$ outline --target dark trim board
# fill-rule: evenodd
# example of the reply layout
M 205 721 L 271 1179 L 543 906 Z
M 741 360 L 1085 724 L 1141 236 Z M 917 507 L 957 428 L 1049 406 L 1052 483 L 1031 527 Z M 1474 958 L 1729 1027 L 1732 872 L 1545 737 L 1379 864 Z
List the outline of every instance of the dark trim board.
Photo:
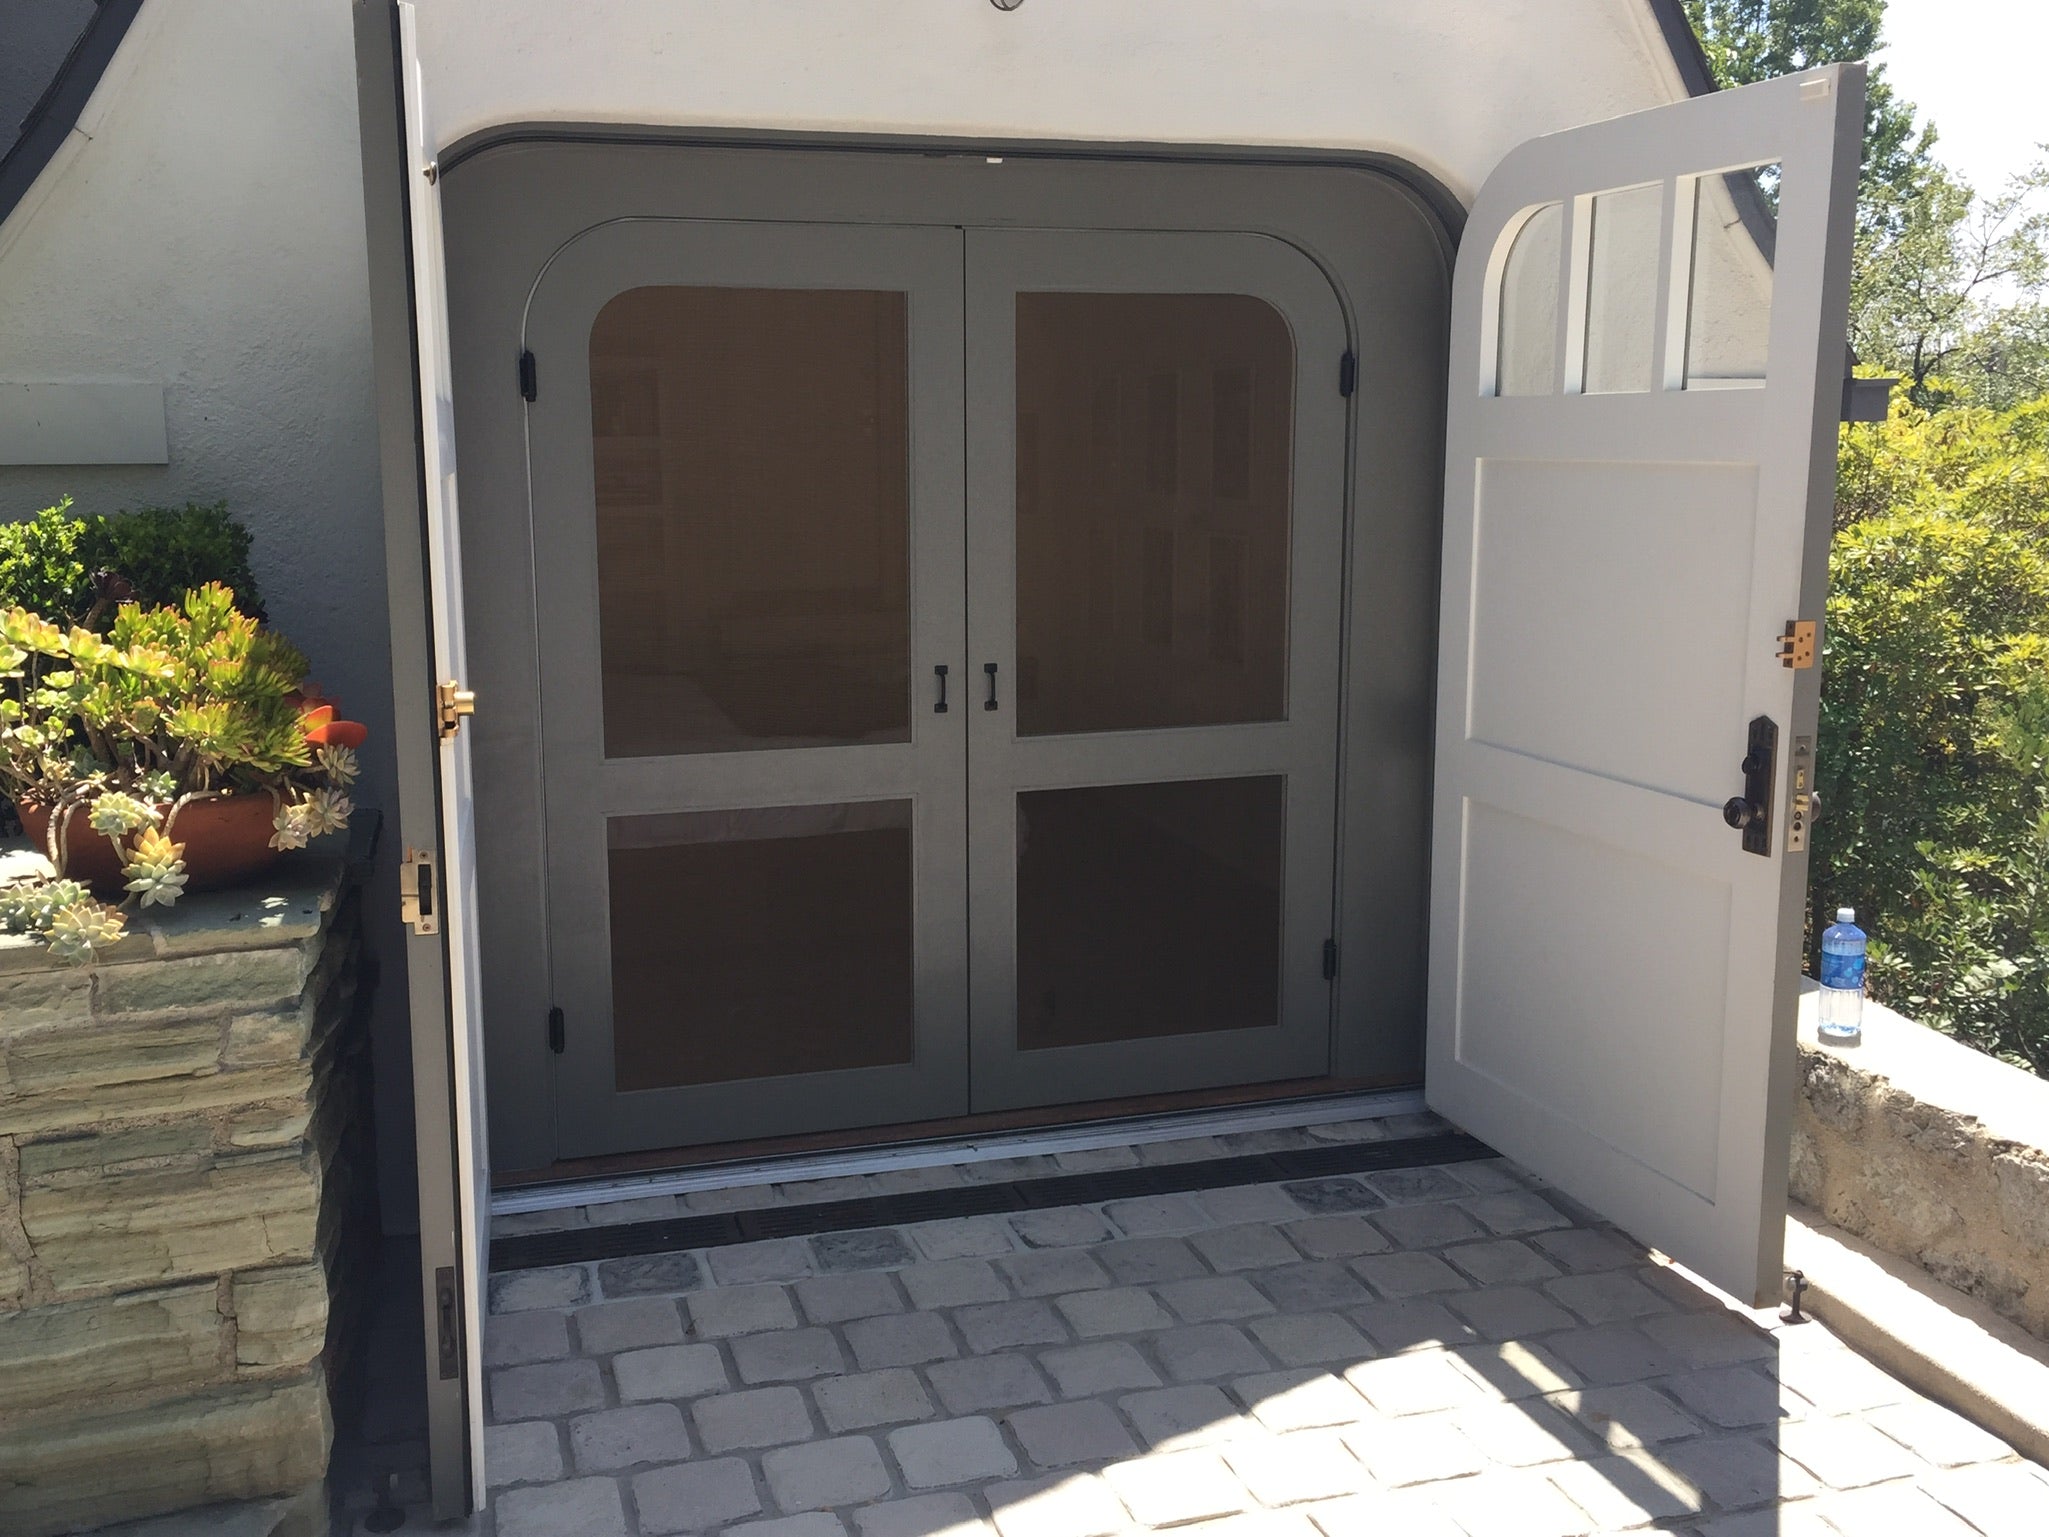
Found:
M 897 1224 L 1067 1206 L 1226 1187 L 1485 1160 L 1498 1156 L 1491 1147 L 1462 1133 L 1323 1147 L 826 1202 L 578 1229 L 497 1239 L 491 1246 L 491 1273 L 718 1246 L 767 1239 L 892 1226 Z
M 1712 93 L 1720 89 L 1713 78 L 1704 48 L 1685 13 L 1683 0 L 1649 0 L 1650 7 L 1683 82 L 1690 94 L 1696 97 Z
M 97 8 L 49 84 L 20 126 L 19 135 L 0 159 L 0 223 L 11 214 L 76 125 L 144 0 L 98 0 Z

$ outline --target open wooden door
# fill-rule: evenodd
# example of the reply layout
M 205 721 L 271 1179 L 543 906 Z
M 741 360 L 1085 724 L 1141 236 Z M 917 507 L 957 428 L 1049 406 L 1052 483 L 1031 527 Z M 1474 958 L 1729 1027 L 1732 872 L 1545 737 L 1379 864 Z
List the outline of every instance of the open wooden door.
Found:
M 432 1505 L 436 1519 L 461 1518 L 481 1506 L 484 1489 L 481 1325 L 488 1268 L 487 1169 L 477 960 L 474 843 L 464 658 L 446 290 L 435 150 L 423 107 L 412 4 L 354 0 L 391 624 L 401 861 L 397 898 L 406 926 L 406 967 L 411 1016 Z
M 1841 399 L 1850 237 L 1863 122 L 1863 68 L 1840 65 L 1533 140 L 1510 154 L 1482 188 L 1463 238 L 1454 285 L 1435 790 L 1427 1091 L 1432 1107 L 1745 1302 L 1776 1297 L 1780 1280 L 1818 677 L 1812 628 L 1822 614 Z

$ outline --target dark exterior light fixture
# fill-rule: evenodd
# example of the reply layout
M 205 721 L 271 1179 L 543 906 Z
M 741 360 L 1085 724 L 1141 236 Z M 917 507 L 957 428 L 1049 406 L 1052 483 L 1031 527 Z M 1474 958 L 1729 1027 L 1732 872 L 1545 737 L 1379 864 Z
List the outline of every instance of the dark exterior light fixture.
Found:
M 1015 10 L 1022 4 L 1024 0 L 991 0 L 992 4 L 998 9 L 1006 12 Z

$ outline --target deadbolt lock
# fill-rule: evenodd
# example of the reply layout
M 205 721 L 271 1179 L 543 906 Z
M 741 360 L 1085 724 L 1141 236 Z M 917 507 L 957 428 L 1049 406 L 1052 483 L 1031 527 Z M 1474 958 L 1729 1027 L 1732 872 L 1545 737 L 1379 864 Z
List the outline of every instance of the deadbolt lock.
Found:
M 1722 810 L 1727 825 L 1741 833 L 1743 851 L 1768 858 L 1772 852 L 1772 802 L 1777 760 L 1778 728 L 1769 717 L 1759 716 L 1750 723 L 1747 753 L 1740 766 L 1745 782 L 1743 794 L 1729 799 Z
M 464 719 L 475 713 L 476 697 L 473 691 L 461 687 L 453 680 L 439 683 L 436 689 L 438 730 L 441 739 L 452 738 L 459 730 Z

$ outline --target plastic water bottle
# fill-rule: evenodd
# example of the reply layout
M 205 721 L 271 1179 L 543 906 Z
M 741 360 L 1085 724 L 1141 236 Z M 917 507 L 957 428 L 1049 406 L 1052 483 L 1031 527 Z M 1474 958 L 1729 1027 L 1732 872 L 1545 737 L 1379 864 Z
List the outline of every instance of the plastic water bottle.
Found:
M 1821 946 L 1821 1009 L 1818 1034 L 1822 1041 L 1837 1045 L 1855 1045 L 1861 1041 L 1861 1018 L 1863 1009 L 1866 948 L 1866 935 L 1855 923 L 1854 909 L 1846 907 L 1838 909 L 1835 923 L 1824 931 Z

